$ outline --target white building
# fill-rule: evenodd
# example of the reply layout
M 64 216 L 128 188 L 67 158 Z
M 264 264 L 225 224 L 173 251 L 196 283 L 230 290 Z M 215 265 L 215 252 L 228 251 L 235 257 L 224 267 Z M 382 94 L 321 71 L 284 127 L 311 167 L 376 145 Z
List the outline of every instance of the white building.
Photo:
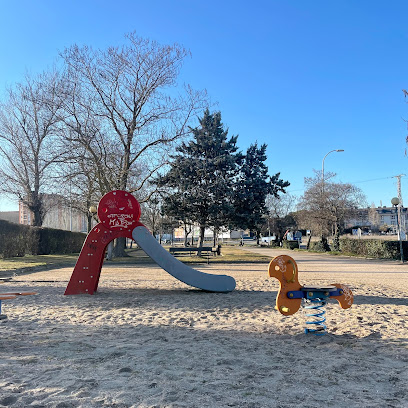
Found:
M 371 228 L 375 227 L 388 226 L 397 231 L 398 220 L 397 207 L 383 207 L 359 209 L 354 216 L 345 222 L 345 228 L 358 227 L 362 227 Z M 401 217 L 400 222 L 402 231 L 407 231 L 408 227 L 408 209 L 404 207 L 401 207 Z

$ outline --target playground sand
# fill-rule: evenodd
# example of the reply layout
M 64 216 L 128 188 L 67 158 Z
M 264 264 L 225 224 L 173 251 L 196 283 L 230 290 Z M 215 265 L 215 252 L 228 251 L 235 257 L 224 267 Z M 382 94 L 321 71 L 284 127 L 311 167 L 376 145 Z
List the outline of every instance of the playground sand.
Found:
M 19 407 L 280 407 L 408 407 L 408 267 L 394 262 L 375 262 L 302 255 L 298 261 L 301 284 L 344 283 L 352 287 L 356 302 L 351 309 L 343 310 L 333 300 L 326 306 L 328 333 L 323 336 L 304 335 L 303 331 L 305 318 L 301 311 L 291 317 L 283 317 L 273 308 L 279 281 L 267 278 L 267 264 L 204 265 L 196 268 L 205 272 L 233 275 L 237 282 L 236 291 L 226 294 L 207 293 L 189 288 L 156 266 L 104 267 L 97 295 L 62 296 L 73 268 L 58 269 L 22 275 L 0 285 L 0 291 L 37 291 L 39 295 L 22 297 L 3 302 L 3 313 L 8 315 L 8 321 L 0 321 L 0 406 Z

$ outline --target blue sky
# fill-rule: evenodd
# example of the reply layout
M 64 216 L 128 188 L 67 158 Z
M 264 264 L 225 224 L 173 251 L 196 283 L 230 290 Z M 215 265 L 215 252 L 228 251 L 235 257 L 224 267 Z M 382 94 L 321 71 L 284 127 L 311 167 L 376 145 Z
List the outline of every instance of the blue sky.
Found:
M 123 43 L 125 33 L 132 31 L 163 43 L 179 43 L 192 51 L 192 58 L 186 61 L 179 79 L 198 89 L 206 88 L 231 135 L 239 135 L 238 144 L 244 150 L 254 141 L 268 144 L 268 164 L 270 173 L 281 172 L 281 177 L 291 183 L 288 191 L 296 195 L 302 195 L 305 177 L 313 176 L 313 169 L 321 169 L 323 157 L 332 149 L 344 149 L 344 153 L 332 153 L 325 160 L 325 170 L 337 173 L 336 181 L 355 183 L 366 194 L 368 205 L 389 205 L 392 197 L 397 195 L 395 175 L 408 173 L 408 159 L 405 155 L 408 108 L 402 89 L 408 89 L 408 46 L 408 1 L 346 0 L 289 0 L 249 1 L 151 0 L 81 1 L 21 0 L 15 2 L 0 0 L 0 13 L 3 18 L 0 27 L 0 96 L 7 86 L 22 80 L 25 72 L 37 73 L 52 65 L 60 51 L 73 44 L 103 47 Z M 402 197 L 408 206 L 408 177 L 402 177 Z M 0 199 L 0 210 L 14 209 L 16 205 Z

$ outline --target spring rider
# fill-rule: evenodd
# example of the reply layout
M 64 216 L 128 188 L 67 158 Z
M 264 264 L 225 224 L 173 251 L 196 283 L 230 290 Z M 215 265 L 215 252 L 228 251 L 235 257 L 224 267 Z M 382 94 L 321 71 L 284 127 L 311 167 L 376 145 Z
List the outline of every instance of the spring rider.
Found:
M 305 333 L 317 335 L 322 335 L 326 333 L 325 314 L 324 306 L 326 305 L 329 298 L 333 298 L 337 300 L 342 309 L 349 309 L 353 303 L 353 295 L 349 287 L 345 285 L 336 283 L 331 285 L 323 286 L 302 286 L 298 280 L 298 268 L 294 259 L 286 255 L 281 255 L 276 257 L 270 262 L 268 272 L 270 277 L 278 279 L 280 283 L 280 287 L 276 302 L 276 308 L 282 315 L 289 316 L 295 314 L 299 309 L 303 301 L 306 314 L 311 320 L 306 322 L 306 326 Z

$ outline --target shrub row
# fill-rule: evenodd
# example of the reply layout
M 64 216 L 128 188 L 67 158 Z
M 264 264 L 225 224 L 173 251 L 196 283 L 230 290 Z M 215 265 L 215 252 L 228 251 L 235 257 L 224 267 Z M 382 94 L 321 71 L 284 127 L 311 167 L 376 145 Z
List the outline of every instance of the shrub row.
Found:
M 327 248 L 327 244 L 325 245 L 320 239 L 319 241 L 311 242 L 310 241 L 309 250 L 319 252 L 325 252 L 331 249 L 329 248 Z
M 299 247 L 299 241 L 295 240 L 283 240 L 282 243 L 282 247 L 286 249 L 290 249 L 292 250 L 296 248 L 297 250 Z
M 351 239 L 345 238 L 340 240 L 340 250 L 343 252 L 349 253 L 366 257 L 390 259 L 401 259 L 400 250 L 400 245 L 399 241 L 390 241 L 371 239 Z M 403 240 L 403 255 L 405 260 L 408 259 L 408 242 Z
M 30 233 L 30 229 L 28 226 L 16 224 L 4 220 L 0 220 L 0 256 L 4 258 L 8 258 L 14 256 L 24 256 L 27 250 L 28 239 L 27 238 Z
M 0 219 L 0 255 L 3 259 L 17 256 L 21 257 L 27 254 L 40 255 L 73 253 L 80 252 L 86 235 L 82 233 L 46 228 L 33 227 L 11 223 Z

